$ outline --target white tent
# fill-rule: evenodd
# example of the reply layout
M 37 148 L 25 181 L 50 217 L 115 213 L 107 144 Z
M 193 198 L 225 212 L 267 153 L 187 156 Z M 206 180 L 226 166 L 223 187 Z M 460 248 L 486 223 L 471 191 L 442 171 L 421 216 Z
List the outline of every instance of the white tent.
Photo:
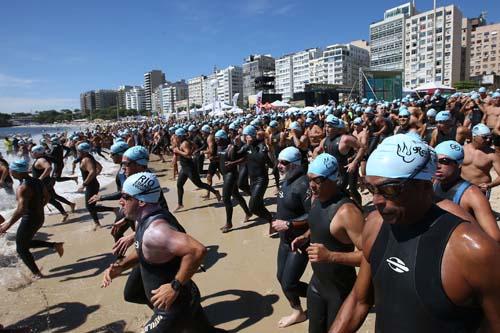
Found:
M 293 112 L 300 111 L 300 108 L 296 107 L 291 107 L 287 109 L 287 112 L 291 112 L 289 113 Z
M 275 101 L 270 104 L 275 107 L 289 107 L 290 105 L 282 101 L 278 100 Z
M 301 110 L 306 112 L 310 111 L 314 111 L 315 109 L 315 108 L 311 106 L 307 106 L 305 107 Z

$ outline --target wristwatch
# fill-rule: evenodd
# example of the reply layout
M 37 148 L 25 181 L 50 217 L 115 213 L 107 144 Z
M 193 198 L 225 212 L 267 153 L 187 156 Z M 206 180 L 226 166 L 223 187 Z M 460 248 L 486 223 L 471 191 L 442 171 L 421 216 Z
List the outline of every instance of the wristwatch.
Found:
M 179 292 L 182 285 L 179 280 L 175 279 L 171 281 L 171 284 L 170 282 L 172 288 L 175 292 Z
M 292 229 L 293 227 L 293 223 L 290 221 L 286 221 L 286 225 L 288 229 Z

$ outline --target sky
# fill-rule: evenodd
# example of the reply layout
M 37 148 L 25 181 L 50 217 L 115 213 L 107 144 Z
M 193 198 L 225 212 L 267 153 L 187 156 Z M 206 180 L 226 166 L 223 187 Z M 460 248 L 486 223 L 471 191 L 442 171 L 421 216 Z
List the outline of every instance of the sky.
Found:
M 93 0 L 79 1 L 57 0 L 0 1 L 0 112 L 6 113 L 68 108 L 79 108 L 79 96 L 81 92 L 97 89 L 115 89 L 122 85 L 143 85 L 143 73 L 153 69 L 161 69 L 170 82 L 213 72 L 214 67 L 223 68 L 232 65 L 241 65 L 249 54 L 270 54 L 275 57 L 313 47 L 323 47 L 337 43 L 345 43 L 358 39 L 369 40 L 369 24 L 382 19 L 384 10 L 405 3 L 405 1 L 387 0 L 382 1 L 286 0 L 146 0 Z M 500 1 L 460 0 L 446 2 L 438 0 L 437 6 L 456 4 L 466 17 L 475 17 L 487 10 L 487 22 L 500 22 Z M 433 1 L 416 0 L 417 11 L 432 10 Z

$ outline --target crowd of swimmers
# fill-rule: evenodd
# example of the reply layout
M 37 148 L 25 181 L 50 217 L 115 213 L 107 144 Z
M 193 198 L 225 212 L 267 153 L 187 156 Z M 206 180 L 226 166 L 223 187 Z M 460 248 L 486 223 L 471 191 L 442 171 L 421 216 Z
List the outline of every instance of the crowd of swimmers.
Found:
M 188 179 L 210 199 L 210 194 L 224 205 L 225 219 L 220 231 L 230 237 L 233 226 L 233 199 L 244 212 L 244 223 L 254 216 L 267 222 L 269 236 L 278 238 L 276 276 L 292 311 L 277 322 L 279 328 L 308 320 L 309 333 L 357 331 L 374 305 L 376 314 L 375 332 L 500 332 L 500 231 L 490 201 L 491 190 L 500 184 L 500 92 L 481 88 L 477 91 L 443 96 L 439 90 L 423 97 L 412 95 L 391 102 L 366 99 L 324 106 L 212 118 L 120 122 L 81 132 L 45 135 L 40 142 L 18 137 L 4 139 L 6 155 L 13 155 L 10 163 L 0 157 L 0 187 L 13 196 L 13 178 L 21 182 L 15 192 L 18 205 L 12 216 L 0 224 L 0 233 L 4 233 L 20 219 L 16 235 L 16 248 L 21 259 L 36 277 L 43 277 L 29 249 L 48 246 L 63 256 L 63 243 L 34 240 L 44 221 L 44 205 L 50 204 L 60 211 L 64 222 L 68 216 L 62 203 L 74 210 L 76 205 L 57 194 L 53 187 L 56 182 L 79 181 L 75 174 L 62 176 L 65 158 L 73 156 L 72 169 L 79 165 L 82 181 L 78 190 L 85 193 L 85 204 L 97 231 L 100 226 L 98 213 L 111 212 L 115 213 L 112 250 L 117 259 L 104 273 L 102 286 L 106 287 L 125 270 L 132 269 L 124 290 L 125 301 L 148 305 L 154 313 L 144 327 L 145 332 L 217 332 L 205 315 L 200 302 L 200 293 L 192 278 L 203 262 L 206 250 L 202 243 L 189 235 L 174 214 L 184 209 L 184 186 Z M 177 206 L 170 212 L 157 176 L 149 167 L 152 155 L 157 156 L 160 163 L 169 163 L 177 189 Z M 116 191 L 102 195 L 97 177 L 103 168 L 93 154 L 110 159 L 119 166 L 116 176 Z M 277 212 L 270 212 L 265 203 L 265 195 L 277 197 Z M 309 261 L 313 274 L 309 282 L 300 281 Z M 222 183 L 222 194 L 214 186 L 215 178 Z M 102 201 L 114 201 L 120 204 L 102 206 Z

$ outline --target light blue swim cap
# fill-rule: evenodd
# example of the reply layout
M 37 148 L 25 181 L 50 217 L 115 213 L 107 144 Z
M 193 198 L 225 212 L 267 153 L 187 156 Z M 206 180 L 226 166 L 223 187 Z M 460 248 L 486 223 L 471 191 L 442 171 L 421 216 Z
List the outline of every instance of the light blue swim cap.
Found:
M 40 145 L 36 145 L 31 148 L 31 152 L 37 154 L 41 154 L 45 153 L 46 150 L 44 146 Z
M 140 172 L 127 177 L 123 185 L 122 192 L 127 194 L 131 196 L 140 201 L 148 203 L 157 203 L 160 197 L 160 193 L 162 190 L 159 182 L 155 174 L 150 172 Z
M 432 108 L 430 109 L 426 112 L 427 117 L 436 117 L 437 112 L 436 111 L 436 110 Z
M 486 88 L 484 87 L 480 87 L 478 91 L 480 93 L 486 93 Z
M 149 154 L 146 148 L 142 146 L 134 146 L 132 147 L 127 149 L 123 155 L 125 158 L 126 156 L 128 160 L 133 161 L 140 165 L 147 166 L 148 164 L 149 158 Z
M 242 133 L 243 135 L 247 135 L 253 137 L 255 137 L 257 133 L 255 127 L 251 125 L 249 125 L 244 128 Z
M 183 128 L 179 128 L 175 130 L 175 135 L 179 137 L 186 136 L 186 130 Z
M 91 149 L 91 148 L 90 144 L 89 144 L 85 142 L 81 143 L 80 143 L 77 148 L 78 151 L 83 152 L 90 153 Z
M 398 116 L 407 117 L 411 116 L 410 115 L 410 113 L 407 107 L 403 106 L 402 105 L 399 109 Z
M 12 171 L 22 173 L 28 172 L 29 166 L 27 161 L 23 159 L 18 159 L 10 163 L 9 168 Z
M 475 136 L 483 136 L 490 135 L 491 133 L 490 129 L 485 125 L 481 123 L 479 123 L 472 128 L 472 135 Z
M 191 132 L 198 130 L 196 129 L 198 128 L 194 125 L 190 125 L 188 128 L 188 131 Z
M 437 155 L 444 155 L 460 164 L 463 162 L 464 156 L 464 151 L 462 146 L 457 142 L 453 140 L 448 140 L 443 142 L 442 142 L 435 147 L 435 151 Z
M 301 162 L 302 156 L 298 148 L 290 146 L 284 149 L 279 153 L 278 160 L 281 160 L 289 162 L 297 165 L 301 165 Z
M 234 123 L 229 124 L 229 130 L 235 130 L 237 129 L 237 125 L 233 122 Z
M 441 111 L 437 113 L 436 117 L 436 121 L 449 121 L 451 119 L 451 115 L 449 111 Z
M 203 125 L 201 129 L 202 132 L 206 133 L 210 133 L 211 131 L 211 129 L 209 125 Z
M 413 177 L 413 179 L 430 180 L 435 173 L 436 165 L 436 156 L 434 150 L 420 139 L 403 134 L 397 134 L 387 138 L 379 144 L 375 151 L 371 154 L 367 161 L 366 172 L 366 176 L 377 176 L 396 179 Z
M 492 98 L 500 98 L 500 92 L 495 92 L 492 94 Z
M 372 108 L 371 107 L 367 107 L 366 109 L 365 107 L 364 113 L 367 114 L 374 114 L 374 112 Z
M 215 138 L 218 139 L 228 139 L 228 136 L 226 132 L 222 129 L 218 130 L 215 134 Z
M 333 115 L 328 115 L 326 119 L 325 120 L 326 124 L 327 124 L 335 128 L 343 128 L 344 126 L 343 121 Z
M 294 130 L 302 132 L 302 128 L 300 124 L 297 122 L 295 121 L 291 123 L 289 127 L 291 129 L 289 130 Z
M 272 120 L 269 124 L 270 127 L 273 128 L 274 128 L 278 127 L 278 122 L 276 120 Z
M 324 177 L 328 179 L 333 181 L 337 180 L 338 176 L 338 163 L 335 157 L 327 153 L 323 153 L 319 155 L 309 164 L 308 173 Z
M 361 125 L 363 124 L 363 120 L 359 117 L 356 117 L 353 122 L 354 125 Z
M 126 152 L 125 151 L 129 149 L 129 147 L 127 143 L 123 141 L 119 142 L 117 142 L 110 147 L 110 150 L 113 155 L 122 155 Z

